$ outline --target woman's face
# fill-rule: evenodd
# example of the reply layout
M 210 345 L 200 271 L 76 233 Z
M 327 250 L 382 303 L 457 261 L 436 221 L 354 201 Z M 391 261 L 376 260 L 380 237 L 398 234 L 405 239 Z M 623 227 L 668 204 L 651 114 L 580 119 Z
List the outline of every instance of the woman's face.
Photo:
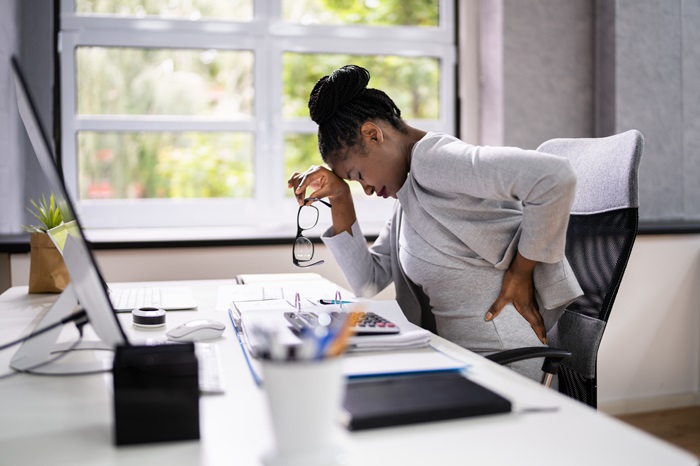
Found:
M 396 198 L 398 192 L 405 182 L 409 171 L 408 155 L 402 152 L 397 133 L 390 131 L 384 131 L 378 126 L 372 123 L 366 124 L 362 126 L 362 136 L 358 145 L 346 149 L 347 157 L 342 161 L 334 163 L 331 169 L 342 178 L 359 182 L 368 196 L 375 195 L 385 198 Z M 371 125 L 368 129 L 366 125 Z

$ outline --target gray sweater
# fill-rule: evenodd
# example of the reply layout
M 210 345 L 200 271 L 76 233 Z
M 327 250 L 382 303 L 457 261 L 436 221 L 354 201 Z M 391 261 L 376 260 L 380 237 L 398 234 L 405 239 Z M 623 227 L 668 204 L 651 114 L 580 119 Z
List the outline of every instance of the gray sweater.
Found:
M 575 175 L 568 160 L 560 156 L 510 147 L 482 147 L 470 145 L 445 134 L 429 133 L 414 145 L 408 178 L 398 194 L 398 201 L 392 216 L 387 222 L 372 247 L 368 248 L 357 221 L 352 227 L 352 234 L 345 232 L 335 235 L 330 228 L 321 238 L 334 255 L 354 292 L 360 296 L 373 296 L 393 281 L 396 289 L 396 299 L 409 320 L 420 325 L 421 315 L 420 293 L 403 272 L 399 259 L 399 233 L 403 215 L 421 237 L 429 241 L 436 252 L 433 263 L 461 269 L 470 266 L 507 269 L 517 251 L 527 258 L 540 262 L 536 267 L 534 276 L 537 298 L 548 330 L 558 318 L 565 306 L 580 296 L 582 292 L 564 255 L 564 249 L 569 212 L 575 191 Z

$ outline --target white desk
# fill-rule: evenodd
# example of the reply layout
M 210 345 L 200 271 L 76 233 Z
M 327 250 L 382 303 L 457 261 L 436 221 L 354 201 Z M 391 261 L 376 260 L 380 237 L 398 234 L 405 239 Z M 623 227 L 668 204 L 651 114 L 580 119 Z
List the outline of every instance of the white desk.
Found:
M 20 375 L 0 381 L 0 465 L 186 465 L 259 465 L 261 456 L 272 444 L 263 393 L 253 382 L 226 312 L 215 309 L 217 288 L 231 280 L 176 282 L 193 286 L 200 305 L 199 311 L 168 312 L 168 328 L 195 318 L 212 318 L 228 324 L 223 338 L 218 342 L 227 390 L 226 394 L 203 396 L 200 403 L 201 440 L 115 448 L 112 441 L 113 420 L 111 378 L 109 374 L 72 377 L 43 377 Z M 471 378 L 511 398 L 516 411 L 526 406 L 557 407 L 555 412 L 520 413 L 365 431 L 350 434 L 351 465 L 547 465 L 698 465 L 698 458 L 541 386 L 435 336 L 433 345 L 473 365 Z M 26 295 L 26 287 L 14 287 L 0 295 L 0 342 L 5 342 L 27 333 L 56 296 Z M 131 324 L 129 313 L 119 317 L 133 342 L 162 336 L 166 330 L 137 331 Z M 14 348 L 0 353 L 0 373 L 6 373 Z M 76 332 L 71 324 L 62 335 L 68 341 Z

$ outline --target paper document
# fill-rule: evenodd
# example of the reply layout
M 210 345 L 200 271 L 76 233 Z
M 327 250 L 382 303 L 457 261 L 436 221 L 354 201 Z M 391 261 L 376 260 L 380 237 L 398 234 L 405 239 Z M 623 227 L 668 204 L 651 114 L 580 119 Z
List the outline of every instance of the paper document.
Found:
M 296 309 L 294 300 L 279 299 L 277 300 L 255 301 L 232 302 L 231 304 L 232 308 L 238 312 L 241 316 L 253 314 L 259 311 L 279 311 L 280 315 L 284 312 L 291 311 Z M 299 304 L 300 310 L 312 311 L 325 310 L 327 307 L 313 302 L 307 299 L 300 299 Z
M 396 324 L 401 331 L 396 334 L 362 335 L 352 336 L 349 340 L 346 352 L 361 352 L 424 348 L 429 346 L 432 334 L 428 331 L 411 323 L 406 319 L 396 301 L 390 300 L 385 301 L 363 300 L 341 307 L 337 305 L 321 305 L 306 299 L 300 301 L 302 311 L 320 312 L 351 311 L 357 309 L 374 312 Z M 301 341 L 290 328 L 289 324 L 283 313 L 296 310 L 292 303 L 287 300 L 269 300 L 267 301 L 250 301 L 230 303 L 230 310 L 237 324 L 243 331 L 249 351 L 253 356 L 257 356 L 258 351 L 257 342 L 249 330 L 255 326 L 268 329 L 275 329 L 286 345 L 300 345 Z
M 346 354 L 342 356 L 343 360 L 343 373 L 348 378 L 358 378 L 372 376 L 406 374 L 428 372 L 457 371 L 468 369 L 470 364 L 454 358 L 431 346 L 419 348 L 412 348 L 389 351 L 366 351 Z M 259 385 L 262 381 L 263 374 L 260 360 L 255 358 L 251 351 L 251 345 L 248 339 L 251 334 L 246 334 L 244 328 L 239 327 L 233 318 L 233 312 L 229 311 L 239 342 L 253 377 Z M 259 319 L 274 318 L 270 316 L 270 311 L 261 311 Z M 297 338 L 291 331 L 286 337 L 281 337 L 282 342 L 286 338 Z
M 285 299 L 293 301 L 298 293 L 300 297 L 317 303 L 322 299 L 334 299 L 339 291 L 341 299 L 353 299 L 354 295 L 349 291 L 341 288 L 329 281 L 324 279 L 317 281 L 305 280 L 294 282 L 272 281 L 261 284 L 236 284 L 219 286 L 217 294 L 217 310 L 226 310 L 231 302 L 255 301 Z
M 395 300 L 388 300 L 386 301 L 363 301 L 356 304 L 347 306 L 351 310 L 356 306 L 363 306 L 364 310 L 374 312 L 391 321 L 397 325 L 401 330 L 399 334 L 375 335 L 369 335 L 355 336 L 351 337 L 347 351 L 349 352 L 362 351 L 370 351 L 428 347 L 432 336 L 430 332 L 408 321 Z

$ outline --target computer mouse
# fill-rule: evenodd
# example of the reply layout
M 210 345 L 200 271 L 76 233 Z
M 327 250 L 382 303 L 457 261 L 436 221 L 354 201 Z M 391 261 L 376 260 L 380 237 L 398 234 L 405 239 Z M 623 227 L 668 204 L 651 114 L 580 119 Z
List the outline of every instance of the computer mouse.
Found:
M 225 325 L 217 321 L 206 319 L 199 319 L 184 323 L 170 330 L 166 334 L 169 340 L 180 342 L 192 342 L 213 339 L 220 337 L 225 329 Z

